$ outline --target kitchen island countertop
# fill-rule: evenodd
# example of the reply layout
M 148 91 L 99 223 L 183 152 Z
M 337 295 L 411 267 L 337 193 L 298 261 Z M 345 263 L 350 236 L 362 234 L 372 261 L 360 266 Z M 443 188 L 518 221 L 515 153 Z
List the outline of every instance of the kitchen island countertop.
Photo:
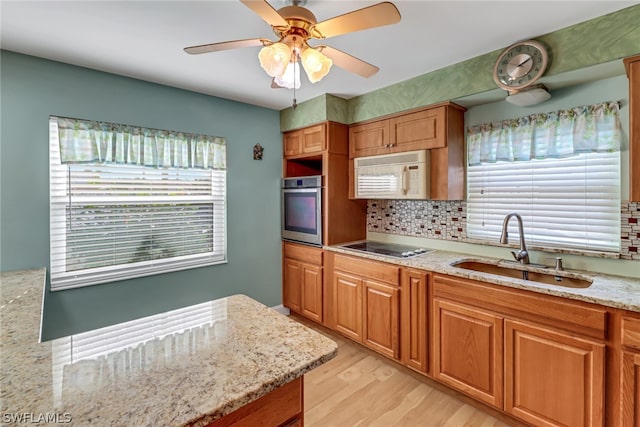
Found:
M 0 349 L 1 425 L 42 425 L 55 421 L 69 425 L 156 426 L 203 426 L 269 393 L 331 359 L 337 354 L 337 343 L 244 295 L 237 295 L 46 342 L 39 342 L 40 321 L 45 275 L 44 269 L 1 273 L 0 305 L 1 339 Z

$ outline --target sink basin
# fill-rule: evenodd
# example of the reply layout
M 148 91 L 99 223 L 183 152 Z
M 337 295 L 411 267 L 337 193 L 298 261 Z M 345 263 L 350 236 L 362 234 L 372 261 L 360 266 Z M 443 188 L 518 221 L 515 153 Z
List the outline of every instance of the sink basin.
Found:
M 591 286 L 593 279 L 573 273 L 569 273 L 565 271 L 556 271 L 547 267 L 541 266 L 530 266 L 518 264 L 508 265 L 504 261 L 496 264 L 475 260 L 462 260 L 450 264 L 454 267 L 506 277 L 565 287 L 576 288 L 586 288 Z M 549 271 L 540 271 L 545 269 Z

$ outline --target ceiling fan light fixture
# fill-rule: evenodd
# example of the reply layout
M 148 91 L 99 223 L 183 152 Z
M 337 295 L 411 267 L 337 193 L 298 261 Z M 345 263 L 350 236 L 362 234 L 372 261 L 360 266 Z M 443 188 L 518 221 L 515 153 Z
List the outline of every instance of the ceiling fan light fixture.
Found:
M 300 68 L 296 62 L 289 62 L 282 76 L 273 78 L 275 82 L 278 86 L 290 89 L 299 89 L 301 85 L 300 78 Z
M 268 75 L 272 77 L 281 77 L 285 72 L 287 67 L 290 63 L 292 52 L 291 48 L 287 44 L 278 42 L 263 47 L 260 51 L 258 56 L 261 66 Z
M 303 67 L 311 83 L 315 83 L 319 81 L 328 74 L 333 64 L 332 60 L 314 48 L 308 47 L 302 52 L 300 56 Z

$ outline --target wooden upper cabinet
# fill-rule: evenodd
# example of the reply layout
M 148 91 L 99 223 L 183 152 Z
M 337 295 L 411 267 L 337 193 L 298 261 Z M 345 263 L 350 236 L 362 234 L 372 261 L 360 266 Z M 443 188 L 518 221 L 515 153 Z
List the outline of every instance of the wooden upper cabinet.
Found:
M 425 149 L 430 151 L 430 200 L 465 200 L 464 129 L 464 116 L 465 108 L 449 102 L 410 112 L 391 116 L 383 119 L 354 124 L 349 127 L 349 158 L 362 157 Z
M 389 132 L 389 120 L 383 120 L 351 126 L 349 130 L 349 149 L 351 158 L 384 154 L 389 152 L 389 143 L 390 139 Z
M 390 119 L 390 147 L 395 151 L 410 151 L 414 150 L 440 148 L 445 147 L 447 142 L 446 133 L 446 106 L 432 109 L 404 115 Z
M 351 125 L 349 134 L 350 158 L 393 153 L 425 149 L 439 149 L 446 148 L 451 141 L 456 146 L 463 146 L 464 108 L 452 103 L 445 103 L 411 112 L 397 114 L 383 119 Z
M 629 201 L 640 202 L 640 55 L 636 55 L 625 59 L 624 62 L 629 82 L 629 180 Z
M 283 149 L 285 158 L 292 158 L 314 154 L 319 154 L 326 149 L 326 140 L 325 123 L 285 133 L 283 137 Z

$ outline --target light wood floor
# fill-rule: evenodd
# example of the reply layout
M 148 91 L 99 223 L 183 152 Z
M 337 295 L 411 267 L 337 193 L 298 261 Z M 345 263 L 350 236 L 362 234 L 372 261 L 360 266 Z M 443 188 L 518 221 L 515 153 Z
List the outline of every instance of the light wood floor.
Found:
M 463 401 L 469 399 L 454 392 L 447 391 L 444 387 L 413 372 L 409 369 L 311 322 L 291 316 L 297 320 L 338 342 L 338 355 L 330 361 L 306 374 L 304 378 L 304 423 L 306 427 L 437 427 L 503 427 L 520 425 L 509 421 L 502 421 Z

